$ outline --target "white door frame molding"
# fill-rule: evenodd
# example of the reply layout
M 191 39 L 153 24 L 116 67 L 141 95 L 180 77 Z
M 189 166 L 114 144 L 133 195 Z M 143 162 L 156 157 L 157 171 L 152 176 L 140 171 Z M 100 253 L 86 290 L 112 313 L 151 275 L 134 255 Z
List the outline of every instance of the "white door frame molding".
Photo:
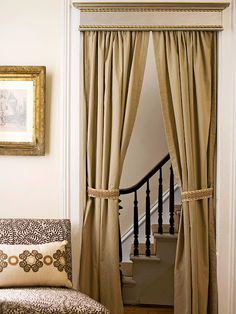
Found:
M 235 271 L 236 267 L 236 174 L 236 99 L 235 95 L 236 79 L 236 62 L 235 64 L 236 46 L 235 17 L 236 14 L 234 1 L 230 7 L 224 11 L 224 31 L 219 34 L 219 49 L 218 72 L 219 81 L 218 84 L 218 132 L 217 155 L 217 259 L 218 263 L 217 268 L 218 277 L 219 305 L 219 314 L 232 314 L 236 313 L 235 297 L 236 293 Z
M 61 137 L 62 141 L 61 146 L 62 159 L 61 170 L 61 208 L 60 213 L 63 218 L 70 218 L 70 199 L 69 194 L 70 184 L 70 170 L 69 153 L 70 134 L 69 130 L 70 120 L 70 109 L 69 105 L 70 101 L 70 52 L 71 38 L 70 34 L 71 14 L 69 5 L 70 1 L 66 0 L 61 0 L 61 65 L 61 113 L 62 120 Z
M 61 184 L 61 217 L 71 219 L 72 229 L 72 240 L 73 264 L 73 281 L 74 287 L 78 287 L 79 269 L 79 262 L 80 256 L 74 252 L 80 252 L 80 243 L 81 239 L 79 226 L 80 222 L 79 217 L 79 211 L 80 205 L 79 200 L 80 182 L 79 178 L 80 150 L 80 139 L 79 132 L 80 126 L 79 121 L 79 88 L 80 34 L 78 30 L 80 19 L 79 11 L 73 8 L 71 0 L 61 0 L 61 74 L 61 103 L 62 131 L 61 135 L 62 139 L 62 147 Z
M 78 189 L 79 179 L 78 173 L 79 169 L 78 163 L 79 157 L 79 87 L 79 64 L 80 42 L 80 32 L 78 31 L 80 20 L 80 15 L 78 11 L 73 8 L 71 0 L 61 0 L 61 81 L 61 105 L 62 127 L 61 132 L 62 144 L 61 150 L 62 154 L 61 175 L 61 217 L 71 219 L 72 217 L 73 207 L 78 207 L 78 199 L 74 199 Z

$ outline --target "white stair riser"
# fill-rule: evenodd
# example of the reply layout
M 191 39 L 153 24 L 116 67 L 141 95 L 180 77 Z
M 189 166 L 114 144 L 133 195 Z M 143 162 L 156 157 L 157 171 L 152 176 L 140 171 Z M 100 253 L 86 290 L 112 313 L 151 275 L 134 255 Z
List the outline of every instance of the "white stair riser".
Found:
M 139 301 L 139 295 L 137 291 L 137 287 L 136 286 L 132 286 L 124 284 L 122 288 L 122 291 L 123 303 L 127 305 L 135 305 L 140 304 Z
M 134 261 L 133 270 L 134 277 L 137 284 L 132 286 L 124 284 L 123 289 L 123 296 L 125 304 L 138 304 L 169 305 L 173 305 L 174 276 L 173 270 L 173 265 L 161 261 L 159 262 L 151 262 L 147 261 L 137 262 Z
M 133 304 L 166 305 L 173 306 L 174 294 L 174 268 L 176 248 L 177 239 L 177 235 L 162 234 L 164 235 L 154 234 L 154 243 L 156 247 L 156 257 L 148 258 L 143 256 L 132 258 L 133 264 L 133 270 L 132 268 L 133 277 L 132 277 L 136 284 L 134 285 L 123 285 L 123 292 L 124 304 Z
M 175 261 L 176 249 L 177 239 L 175 238 L 171 239 L 159 238 L 154 237 L 155 244 L 156 248 L 157 256 L 163 261 L 174 266 Z
M 130 262 L 125 262 L 121 263 L 121 267 L 120 268 L 122 272 L 122 275 L 125 276 L 132 277 L 133 275 L 133 264 L 130 260 Z

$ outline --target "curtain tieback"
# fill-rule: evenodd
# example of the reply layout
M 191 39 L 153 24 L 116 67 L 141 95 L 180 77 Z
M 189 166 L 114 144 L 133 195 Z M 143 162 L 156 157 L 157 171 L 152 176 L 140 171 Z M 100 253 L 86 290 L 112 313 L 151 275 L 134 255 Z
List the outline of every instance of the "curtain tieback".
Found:
M 106 190 L 102 189 L 96 189 L 89 187 L 88 188 L 88 196 L 94 198 L 110 199 L 114 200 L 118 200 L 119 198 L 120 192 L 119 194 L 119 189 Z
M 203 189 L 191 191 L 186 191 L 181 193 L 182 197 L 182 202 L 186 202 L 199 200 L 203 199 L 212 198 L 213 196 L 213 188 L 205 188 Z

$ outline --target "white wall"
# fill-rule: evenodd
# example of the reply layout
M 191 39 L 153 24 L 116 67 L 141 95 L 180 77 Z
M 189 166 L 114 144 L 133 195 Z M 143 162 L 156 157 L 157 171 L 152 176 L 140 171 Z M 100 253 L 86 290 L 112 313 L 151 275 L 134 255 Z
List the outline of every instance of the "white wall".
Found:
M 125 160 L 120 184 L 121 188 L 129 187 L 135 184 L 145 175 L 163 158 L 168 154 L 167 144 L 164 129 L 160 98 L 153 47 L 152 36 L 150 33 L 150 39 L 144 78 L 136 120 Z M 123 208 L 120 212 L 121 235 L 125 233 L 133 223 L 133 194 L 120 196 Z M 155 203 L 157 199 L 158 183 L 158 176 L 155 176 L 150 182 L 151 200 L 151 204 Z M 146 185 L 138 192 L 139 210 L 139 217 L 143 214 L 145 207 Z M 163 175 L 165 179 L 168 179 L 169 163 L 163 170 Z M 168 186 L 166 180 L 164 180 L 164 192 Z
M 60 50 L 61 22 L 60 1 L 56 0 L 0 0 L 0 36 L 1 40 L 0 51 L 0 65 L 45 65 L 47 69 L 46 132 L 46 156 L 38 157 L 0 156 L 0 217 L 28 217 L 57 218 L 61 216 L 60 200 L 61 194 L 61 130 L 62 124 L 60 94 Z

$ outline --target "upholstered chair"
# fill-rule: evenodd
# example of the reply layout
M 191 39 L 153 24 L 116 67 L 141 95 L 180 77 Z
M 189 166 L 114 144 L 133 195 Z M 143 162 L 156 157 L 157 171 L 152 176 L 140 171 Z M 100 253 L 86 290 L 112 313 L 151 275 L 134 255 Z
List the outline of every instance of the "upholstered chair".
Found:
M 41 286 L 23 287 L 19 286 L 5 287 L 1 287 L 1 274 L 5 270 L 0 268 L 0 314 L 55 313 L 82 313 L 87 314 L 92 313 L 96 314 L 100 313 L 105 314 L 109 314 L 109 311 L 102 305 L 83 294 L 73 289 L 60 287 L 45 287 Z M 69 220 L 34 219 L 0 219 L 0 253 L 1 251 L 1 245 L 35 245 L 61 241 L 66 240 L 67 244 L 65 248 L 66 255 L 67 275 L 69 280 L 72 281 L 72 265 L 71 242 L 71 226 Z M 1 255 L 0 260 L 1 263 Z

